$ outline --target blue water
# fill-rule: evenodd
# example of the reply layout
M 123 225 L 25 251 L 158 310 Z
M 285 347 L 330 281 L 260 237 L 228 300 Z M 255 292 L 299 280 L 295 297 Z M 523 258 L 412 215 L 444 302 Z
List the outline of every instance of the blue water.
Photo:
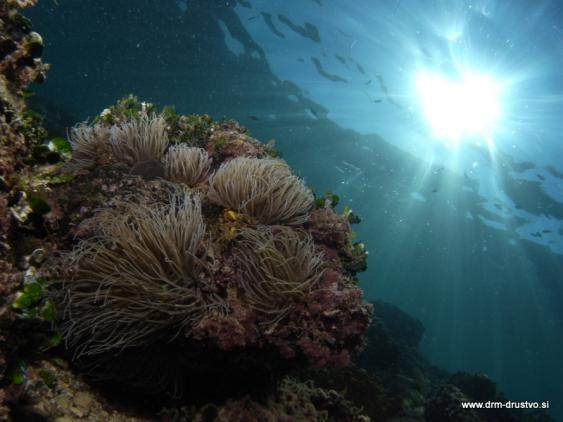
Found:
M 246 1 L 142 0 L 42 0 L 37 7 L 26 12 L 46 41 L 45 60 L 53 65 L 45 85 L 36 89 L 35 106 L 47 113 L 52 130 L 64 133 L 64 127 L 97 114 L 129 92 L 159 105 L 175 104 L 178 111 L 236 118 L 261 140 L 275 139 L 285 158 L 319 194 L 331 189 L 364 220 L 355 229 L 370 251 L 369 268 L 360 278 L 368 298 L 380 298 L 399 306 L 423 322 L 426 329 L 421 350 L 432 363 L 452 371 L 486 372 L 512 400 L 550 401 L 553 413 L 563 420 L 563 305 L 563 30 L 563 5 L 558 1 L 490 1 L 250 0 Z M 416 78 L 425 71 L 458 83 L 468 71 L 488 76 L 498 85 L 499 113 L 494 123 L 481 131 L 448 137 L 432 126 Z M 486 108 L 492 100 L 477 95 L 477 111 Z M 460 113 L 441 120 L 463 119 Z

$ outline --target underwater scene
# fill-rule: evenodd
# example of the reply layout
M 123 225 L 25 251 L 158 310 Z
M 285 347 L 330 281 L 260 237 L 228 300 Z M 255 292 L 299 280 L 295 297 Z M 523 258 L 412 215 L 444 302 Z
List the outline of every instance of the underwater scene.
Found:
M 0 421 L 227 421 L 536 422 L 563 421 L 563 5 L 559 0 L 79 0 L 0 0 Z

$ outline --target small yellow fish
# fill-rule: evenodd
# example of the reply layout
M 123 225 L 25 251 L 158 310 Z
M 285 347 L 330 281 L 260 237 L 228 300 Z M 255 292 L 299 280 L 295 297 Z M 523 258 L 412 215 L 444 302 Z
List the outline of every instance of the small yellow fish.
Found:
M 224 213 L 224 217 L 228 220 L 232 221 L 236 221 L 239 217 L 240 214 L 233 210 L 225 210 Z

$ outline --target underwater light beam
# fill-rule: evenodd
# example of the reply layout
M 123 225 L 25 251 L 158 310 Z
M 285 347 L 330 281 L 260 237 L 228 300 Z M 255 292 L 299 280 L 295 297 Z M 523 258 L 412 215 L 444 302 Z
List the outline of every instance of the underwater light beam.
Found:
M 482 136 L 489 142 L 495 125 L 501 115 L 500 96 L 500 84 L 487 75 L 476 73 L 468 73 L 457 79 L 452 79 L 440 74 L 423 71 L 416 76 L 416 86 L 426 119 L 436 137 L 457 143 L 465 139 Z

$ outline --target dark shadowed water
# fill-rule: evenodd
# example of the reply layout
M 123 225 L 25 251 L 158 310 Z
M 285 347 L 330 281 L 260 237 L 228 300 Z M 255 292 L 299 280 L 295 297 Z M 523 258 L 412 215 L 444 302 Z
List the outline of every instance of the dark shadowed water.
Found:
M 25 12 L 46 41 L 45 60 L 52 65 L 46 85 L 37 88 L 32 106 L 47 115 L 47 127 L 64 136 L 67 126 L 93 116 L 129 92 L 160 106 L 174 104 L 178 111 L 236 118 L 260 140 L 275 139 L 285 158 L 318 193 L 333 191 L 363 219 L 355 229 L 370 251 L 369 268 L 360 277 L 368 299 L 380 298 L 397 305 L 425 323 L 422 350 L 432 363 L 447 369 L 486 372 L 513 400 L 550 401 L 553 414 L 563 416 L 563 138 L 563 10 L 558 1 L 444 1 L 250 0 L 246 1 L 168 0 L 41 0 L 38 6 Z M 459 84 L 467 78 L 475 83 L 466 89 Z

